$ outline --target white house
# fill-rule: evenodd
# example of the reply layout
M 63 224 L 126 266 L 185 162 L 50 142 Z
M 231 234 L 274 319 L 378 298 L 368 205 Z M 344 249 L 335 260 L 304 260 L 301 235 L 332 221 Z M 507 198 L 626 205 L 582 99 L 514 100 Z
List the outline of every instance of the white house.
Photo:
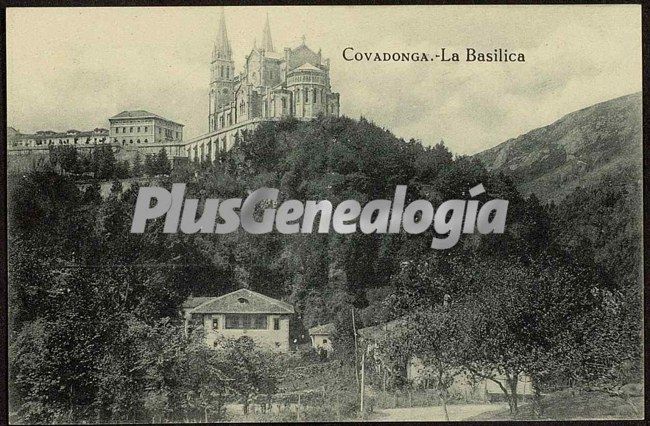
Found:
M 329 354 L 333 350 L 332 341 L 332 336 L 335 331 L 335 325 L 332 323 L 326 323 L 328 324 L 320 325 L 308 329 L 311 341 L 312 347 L 317 350 L 324 349 Z
M 289 304 L 247 289 L 241 289 L 218 297 L 210 297 L 190 298 L 183 303 L 182 309 L 187 331 L 191 323 L 204 327 L 206 345 L 217 346 L 222 338 L 238 338 L 242 336 L 249 336 L 256 344 L 262 348 L 274 351 L 285 352 L 289 351 L 289 325 L 290 317 L 294 312 L 294 308 Z

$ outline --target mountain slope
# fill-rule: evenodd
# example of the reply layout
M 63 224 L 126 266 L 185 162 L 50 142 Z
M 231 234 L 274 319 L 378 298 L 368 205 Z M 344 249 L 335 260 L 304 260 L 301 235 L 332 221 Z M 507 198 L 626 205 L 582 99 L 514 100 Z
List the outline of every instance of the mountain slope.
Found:
M 642 180 L 642 98 L 641 93 L 635 93 L 594 105 L 571 113 L 549 125 L 529 132 L 476 155 L 490 170 L 500 171 L 512 177 L 524 194 L 535 193 L 541 200 L 558 202 L 579 186 L 588 187 L 598 182 L 606 175 L 632 176 L 632 180 Z

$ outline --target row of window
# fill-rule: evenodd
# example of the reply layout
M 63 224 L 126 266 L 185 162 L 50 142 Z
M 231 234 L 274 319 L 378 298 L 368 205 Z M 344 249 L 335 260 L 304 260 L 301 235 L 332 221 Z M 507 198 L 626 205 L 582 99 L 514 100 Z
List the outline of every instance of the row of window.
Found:
M 122 141 L 122 145 L 124 145 L 126 144 L 126 140 L 124 138 Z M 133 144 L 135 140 L 131 139 L 129 141 L 130 144 Z M 144 143 L 148 143 L 148 139 L 145 138 L 143 142 Z M 137 138 L 136 143 L 141 143 L 141 140 Z M 119 143 L 119 140 L 116 138 L 113 140 L 117 143 Z
M 68 139 L 59 139 L 58 141 L 50 139 L 48 140 L 30 140 L 22 142 L 13 142 L 12 146 L 16 147 L 17 146 L 39 146 L 46 145 L 50 146 L 55 144 L 62 145 L 74 144 L 75 145 L 82 143 L 87 144 L 100 142 L 104 142 L 105 138 L 87 138 L 83 141 L 80 141 L 77 137 L 72 142 Z
M 128 130 L 129 133 L 133 133 L 135 128 L 137 133 L 141 133 L 141 128 L 140 126 L 134 127 L 136 126 L 130 126 L 129 125 Z M 127 127 L 116 127 L 115 129 L 115 133 L 120 133 L 120 129 L 121 129 L 121 133 L 126 133 L 127 131 Z M 142 128 L 144 129 L 143 132 L 146 133 L 148 132 L 148 126 L 143 126 Z
M 293 76 L 289 78 L 289 82 L 310 82 L 323 83 L 324 79 L 320 76 L 306 75 L 300 75 L 298 76 Z
M 129 133 L 133 133 L 135 128 L 135 133 L 140 133 L 142 129 L 143 133 L 148 133 L 148 126 L 131 126 L 127 127 L 115 127 L 115 134 L 122 133 L 127 133 L 127 128 Z M 175 132 L 169 129 L 165 129 L 165 136 L 169 138 L 174 138 L 174 133 L 177 140 L 180 138 L 180 132 L 177 131 Z M 162 135 L 162 128 L 158 128 L 158 133 Z
M 221 78 L 229 78 L 230 76 L 230 66 L 219 66 L 219 74 Z
M 267 317 L 266 315 L 246 314 L 228 314 L 225 318 L 225 329 L 257 329 L 264 330 L 268 329 Z M 218 330 L 223 326 L 219 321 L 219 317 L 212 317 L 212 327 L 214 331 Z M 273 318 L 273 330 L 280 330 L 280 318 Z
M 317 88 L 311 89 L 306 88 L 304 89 L 296 89 L 295 96 L 294 95 L 295 102 L 300 102 L 300 92 L 303 92 L 303 97 L 304 103 L 310 102 L 310 98 L 309 94 L 312 93 L 311 99 L 313 104 L 317 102 L 318 97 L 320 97 L 320 103 L 324 102 L 325 96 L 323 89 L 315 89 Z

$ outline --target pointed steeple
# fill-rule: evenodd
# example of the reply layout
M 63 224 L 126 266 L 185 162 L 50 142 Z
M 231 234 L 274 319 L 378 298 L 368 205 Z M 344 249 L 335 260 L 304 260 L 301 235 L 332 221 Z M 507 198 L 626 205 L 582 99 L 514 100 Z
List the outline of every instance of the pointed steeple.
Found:
M 268 52 L 274 52 L 270 28 L 268 13 L 267 12 L 265 27 L 264 27 L 262 40 L 261 47 L 264 50 Z
M 217 58 L 231 60 L 232 53 L 227 33 L 224 10 L 222 6 L 220 17 L 219 26 L 215 40 L 213 51 L 213 60 Z

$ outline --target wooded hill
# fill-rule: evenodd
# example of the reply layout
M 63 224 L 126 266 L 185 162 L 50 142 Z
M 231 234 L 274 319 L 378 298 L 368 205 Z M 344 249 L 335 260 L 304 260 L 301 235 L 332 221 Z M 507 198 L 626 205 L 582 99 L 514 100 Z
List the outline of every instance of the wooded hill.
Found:
M 263 124 L 211 164 L 192 164 L 174 170 L 162 183 L 170 190 L 172 182 L 186 182 L 188 198 L 239 198 L 260 187 L 280 188 L 280 199 L 329 200 L 334 204 L 350 198 L 362 202 L 392 197 L 396 185 L 408 185 L 407 200 L 428 199 L 435 206 L 447 199 L 468 199 L 467 190 L 482 182 L 487 192 L 477 198 L 482 202 L 495 198 L 510 200 L 505 234 L 499 235 L 465 234 L 452 250 L 431 250 L 432 229 L 420 234 L 249 234 L 242 231 L 224 235 L 164 234 L 161 219 L 150 223 L 145 234 L 129 233 L 138 187 L 134 185 L 124 192 L 117 181 L 106 199 L 101 198 L 98 183 L 81 191 L 72 178 L 46 168 L 9 179 L 9 328 L 12 405 L 22 421 L 140 421 L 193 418 L 209 408 L 220 418 L 224 393 L 214 396 L 215 380 L 233 395 L 273 391 L 266 358 L 255 354 L 250 377 L 266 377 L 263 389 L 229 375 L 234 371 L 244 378 L 243 366 L 234 369 L 232 354 L 221 358 L 173 337 L 181 334 L 179 306 L 188 296 L 214 296 L 242 287 L 293 303 L 297 312 L 292 321 L 291 338 L 306 339 L 306 327 L 334 321 L 337 325 L 337 356 L 349 363 L 352 344 L 350 309 L 357 311 L 359 329 L 409 315 L 420 339 L 397 340 L 410 343 L 391 361 L 402 366 L 405 353 L 426 353 L 433 348 L 408 346 L 414 342 L 439 342 L 429 333 L 466 338 L 447 340 L 444 346 L 465 357 L 447 362 L 530 374 L 539 386 L 627 379 L 639 376 L 640 320 L 637 300 L 627 291 L 636 287 L 617 278 L 615 266 L 598 262 L 591 240 L 567 241 L 576 223 L 568 206 L 556 214 L 535 196 L 523 197 L 509 176 L 487 170 L 477 158 L 455 157 L 442 143 L 429 148 L 414 140 L 404 141 L 370 122 L 342 117 L 303 122 L 291 120 Z M 430 318 L 442 315 L 460 334 L 429 328 Z M 214 369 L 192 370 L 195 364 L 213 363 Z M 611 209 L 624 198 L 611 191 Z M 442 306 L 445 296 L 451 300 L 452 311 Z M 160 351 L 172 341 L 174 350 Z M 35 344 L 49 349 L 34 352 Z M 397 376 L 390 386 L 401 386 Z M 600 226 L 596 221 L 583 226 Z

